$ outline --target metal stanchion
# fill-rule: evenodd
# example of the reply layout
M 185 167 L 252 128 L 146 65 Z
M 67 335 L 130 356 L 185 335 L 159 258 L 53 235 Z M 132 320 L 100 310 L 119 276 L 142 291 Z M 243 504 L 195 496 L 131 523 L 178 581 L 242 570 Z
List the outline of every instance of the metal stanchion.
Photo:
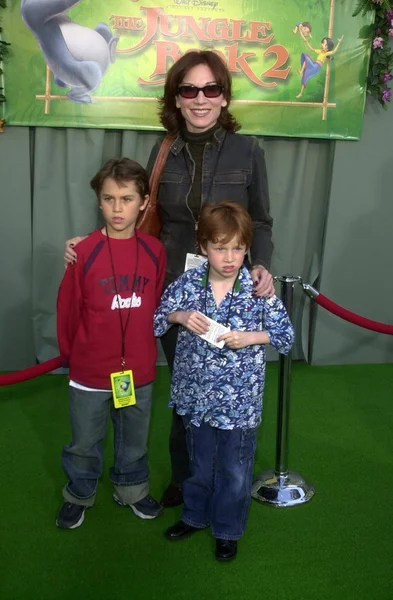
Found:
M 288 470 L 288 437 L 290 390 L 291 353 L 285 356 L 280 353 L 279 360 L 278 418 L 276 440 L 276 460 L 275 469 L 263 472 L 258 475 L 252 487 L 252 497 L 264 503 L 279 507 L 292 506 L 307 502 L 314 495 L 314 488 L 308 484 L 304 480 L 298 473 Z M 301 277 L 284 275 L 277 278 L 281 285 L 281 298 L 291 320 L 293 313 L 294 283 L 301 283 Z

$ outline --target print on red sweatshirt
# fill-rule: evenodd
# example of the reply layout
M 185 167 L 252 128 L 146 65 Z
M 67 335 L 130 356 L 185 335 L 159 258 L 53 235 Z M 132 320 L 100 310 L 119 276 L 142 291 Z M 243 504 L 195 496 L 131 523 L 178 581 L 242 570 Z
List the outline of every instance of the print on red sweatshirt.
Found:
M 121 371 L 122 336 L 119 315 L 121 311 L 124 330 L 129 310 L 130 314 L 125 336 L 125 369 L 132 369 L 136 388 L 154 381 L 157 346 L 153 331 L 153 315 L 160 301 L 166 266 L 166 259 L 163 245 L 159 240 L 141 232 L 128 239 L 109 238 L 116 281 L 115 285 L 107 238 L 100 230 L 96 230 L 76 246 L 77 263 L 68 266 L 58 292 L 57 307 L 57 331 L 60 354 L 69 368 L 70 379 L 88 387 L 110 390 L 110 373 Z

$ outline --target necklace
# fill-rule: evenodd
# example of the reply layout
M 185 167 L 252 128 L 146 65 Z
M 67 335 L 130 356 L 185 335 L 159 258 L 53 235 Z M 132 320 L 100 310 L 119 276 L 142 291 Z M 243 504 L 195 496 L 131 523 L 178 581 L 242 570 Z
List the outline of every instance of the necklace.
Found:
M 199 249 L 197 239 L 197 234 L 199 217 L 202 205 L 203 186 L 204 180 L 203 174 L 204 170 L 204 158 L 207 145 L 213 146 L 212 141 L 214 130 L 213 131 L 210 138 L 203 144 L 202 156 L 200 160 L 200 190 L 199 207 L 196 215 L 195 215 L 188 202 L 189 195 L 194 193 L 193 189 L 195 185 L 196 161 L 192 152 L 193 142 L 185 139 L 186 143 L 183 149 L 183 155 L 185 164 L 189 177 L 191 186 L 186 198 L 186 205 L 190 213 L 194 223 L 194 240 L 195 254 L 198 254 Z M 205 198 L 205 202 L 208 202 L 211 194 L 220 156 L 220 153 L 218 153 L 210 179 L 210 184 Z M 185 150 L 187 150 L 187 154 L 193 163 L 193 169 L 191 169 L 186 154 Z
M 129 305 L 125 323 L 123 326 L 122 310 L 120 307 L 120 299 L 117 286 L 117 282 L 112 251 L 108 233 L 107 225 L 105 225 L 106 236 L 107 240 L 109 253 L 112 272 L 115 290 L 119 305 L 118 310 L 121 334 L 121 364 L 122 370 L 124 370 L 125 364 L 125 339 L 127 328 L 129 324 L 132 306 L 133 298 L 138 266 L 139 252 L 139 247 L 137 235 L 137 231 L 135 229 L 136 255 L 135 268 L 132 285 L 130 300 L 130 305 Z

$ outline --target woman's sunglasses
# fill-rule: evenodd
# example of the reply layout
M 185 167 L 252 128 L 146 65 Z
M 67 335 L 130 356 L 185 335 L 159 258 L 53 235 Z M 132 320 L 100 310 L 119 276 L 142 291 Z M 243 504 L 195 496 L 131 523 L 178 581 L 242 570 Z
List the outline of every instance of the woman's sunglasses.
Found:
M 178 93 L 182 98 L 189 99 L 195 99 L 198 95 L 201 90 L 206 98 L 216 98 L 220 96 L 223 92 L 223 86 L 216 84 L 210 84 L 203 87 L 198 87 L 191 85 L 185 84 L 178 87 Z

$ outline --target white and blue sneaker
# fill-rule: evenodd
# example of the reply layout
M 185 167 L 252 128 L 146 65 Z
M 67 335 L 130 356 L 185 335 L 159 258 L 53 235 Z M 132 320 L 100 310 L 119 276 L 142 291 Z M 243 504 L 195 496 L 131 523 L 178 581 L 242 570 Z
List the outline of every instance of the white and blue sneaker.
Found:
M 149 495 L 148 495 L 134 504 L 124 504 L 114 493 L 113 498 L 116 504 L 124 507 L 128 506 L 131 508 L 135 515 L 142 519 L 153 519 L 157 517 L 162 514 L 163 510 L 162 506 L 153 498 Z
M 69 529 L 73 529 L 81 526 L 84 520 L 84 514 L 87 507 L 67 502 L 64 503 L 59 512 L 57 517 L 56 524 L 59 528 Z

